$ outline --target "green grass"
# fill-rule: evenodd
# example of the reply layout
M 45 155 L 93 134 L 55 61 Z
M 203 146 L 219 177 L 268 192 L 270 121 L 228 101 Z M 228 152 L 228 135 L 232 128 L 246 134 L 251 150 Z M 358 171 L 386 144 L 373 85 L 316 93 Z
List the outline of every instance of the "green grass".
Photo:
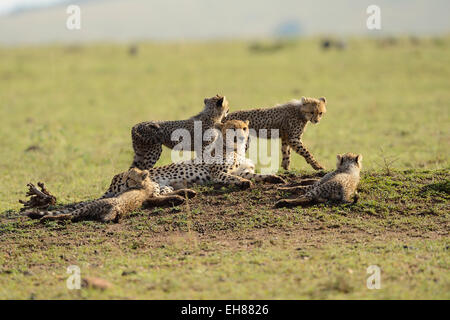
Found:
M 351 298 L 355 299 L 386 298 L 404 299 L 419 298 L 449 298 L 448 262 L 446 244 L 441 241 L 420 241 L 408 242 L 408 246 L 399 241 L 373 242 L 363 245 L 325 245 L 319 250 L 307 244 L 286 242 L 274 245 L 266 240 L 256 246 L 246 239 L 247 248 L 231 250 L 215 245 L 208 244 L 206 249 L 202 249 L 202 242 L 195 246 L 180 237 L 175 244 L 168 244 L 150 251 L 147 247 L 104 248 L 99 254 L 93 254 L 96 244 L 90 244 L 91 250 L 82 250 L 76 255 L 64 248 L 56 248 L 47 253 L 48 257 L 40 255 L 32 255 L 36 264 L 51 265 L 50 275 L 44 275 L 48 272 L 31 269 L 18 257 L 17 269 L 0 277 L 0 297 L 26 299 L 31 298 L 98 298 L 197 299 L 288 299 Z M 108 290 L 85 289 L 69 291 L 65 286 L 66 268 L 75 259 L 81 269 L 81 273 L 108 279 L 114 285 Z M 366 288 L 367 266 L 376 264 L 381 267 L 381 290 L 370 290 Z M 92 255 L 89 259 L 81 260 L 77 257 L 81 255 Z
M 246 191 L 198 187 L 200 194 L 189 202 L 189 206 L 149 209 L 136 212 L 118 224 L 107 224 L 88 221 L 79 223 L 30 221 L 12 211 L 5 212 L 0 221 L 0 299 L 96 298 L 201 299 L 342 299 L 449 299 L 450 278 L 449 231 L 450 193 L 448 189 L 450 174 L 448 169 L 436 170 L 394 170 L 389 177 L 382 172 L 364 173 L 360 187 L 360 200 L 356 205 L 340 204 L 318 204 L 306 208 L 274 209 L 275 199 L 292 195 L 280 192 L 269 185 L 258 185 Z M 66 268 L 72 264 L 80 267 L 82 277 L 97 277 L 110 282 L 112 286 L 104 291 L 94 288 L 71 291 L 66 288 Z M 366 270 L 372 264 L 381 268 L 381 290 L 369 290 L 366 286 L 368 275 Z M 300 172 L 291 172 L 285 177 L 293 182 L 300 180 Z
M 138 56 L 129 56 L 127 46 L 99 45 L 75 47 L 0 48 L 0 143 L 0 298 L 222 298 L 285 298 L 289 299 L 308 298 L 427 298 L 450 298 L 449 247 L 449 162 L 450 38 L 421 39 L 417 45 L 405 38 L 388 47 L 373 39 L 350 40 L 347 51 L 321 51 L 317 38 L 288 42 L 273 51 L 255 50 L 264 46 L 245 42 L 166 44 L 140 44 Z M 27 182 L 43 181 L 61 203 L 90 199 L 103 193 L 114 174 L 127 169 L 132 159 L 130 128 L 137 122 L 154 119 L 183 119 L 199 111 L 204 98 L 218 93 L 226 95 L 232 111 L 243 108 L 269 106 L 303 96 L 327 97 L 329 110 L 319 125 L 309 125 L 303 140 L 317 159 L 329 169 L 333 169 L 337 153 L 356 152 L 364 155 L 360 202 L 353 206 L 324 204 L 294 209 L 273 209 L 274 201 L 288 195 L 265 185 L 243 192 L 200 187 L 201 194 L 186 207 L 151 209 L 134 213 L 119 224 L 103 224 L 94 222 L 42 224 L 18 217 L 19 199 L 24 199 Z M 113 283 L 108 290 L 85 289 L 71 292 L 65 288 L 66 268 L 72 264 L 80 265 L 82 276 L 100 277 Z M 366 289 L 366 267 L 374 264 L 381 267 L 382 290 Z M 312 174 L 312 170 L 299 155 L 293 155 L 292 171 L 287 176 Z M 166 149 L 158 165 L 170 162 L 170 153 Z

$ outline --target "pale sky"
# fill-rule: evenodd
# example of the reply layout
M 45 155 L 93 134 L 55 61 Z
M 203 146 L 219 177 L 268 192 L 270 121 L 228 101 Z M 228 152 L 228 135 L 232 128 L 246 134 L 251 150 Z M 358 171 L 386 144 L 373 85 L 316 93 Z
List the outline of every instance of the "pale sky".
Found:
M 3 15 L 8 14 L 12 12 L 17 9 L 24 8 L 39 8 L 60 3 L 67 2 L 67 0 L 0 0 L 0 15 Z
M 144 40 L 170 40 L 247 39 L 264 38 L 288 34 L 302 36 L 327 35 L 347 36 L 360 35 L 435 35 L 450 34 L 450 0 L 249 0 L 50 0 L 0 0 L 0 45 L 14 45 L 62 42 L 66 43 L 103 41 L 122 42 L 130 42 Z M 69 4 L 78 4 L 81 9 L 81 30 L 73 31 L 66 28 L 67 13 L 65 7 Z M 382 29 L 376 32 L 368 30 L 366 23 L 367 16 L 366 9 L 371 4 L 379 5 L 381 12 Z M 30 6 L 36 10 L 23 10 Z M 15 10 L 14 14 L 5 14 Z

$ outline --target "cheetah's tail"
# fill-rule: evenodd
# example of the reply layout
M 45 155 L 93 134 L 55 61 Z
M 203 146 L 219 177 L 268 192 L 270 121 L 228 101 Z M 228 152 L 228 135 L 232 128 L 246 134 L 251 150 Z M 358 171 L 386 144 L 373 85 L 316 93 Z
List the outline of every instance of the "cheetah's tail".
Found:
M 22 212 L 22 215 L 27 216 L 32 219 L 40 219 L 46 216 L 56 216 L 66 214 L 68 214 L 86 206 L 93 202 L 91 201 L 82 201 L 84 202 L 80 202 L 63 206 L 64 207 L 54 210 L 48 210 L 30 209 Z

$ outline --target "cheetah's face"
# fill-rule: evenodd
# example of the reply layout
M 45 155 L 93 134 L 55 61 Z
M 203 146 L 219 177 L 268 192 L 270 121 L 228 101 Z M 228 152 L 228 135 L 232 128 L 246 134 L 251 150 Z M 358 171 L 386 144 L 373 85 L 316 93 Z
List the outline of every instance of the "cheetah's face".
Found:
M 249 135 L 249 121 L 231 120 L 225 123 L 222 129 L 222 134 L 223 134 L 227 149 L 245 153 L 246 148 Z
M 362 155 L 360 154 L 347 153 L 342 155 L 338 154 L 337 157 L 337 169 L 343 169 L 353 167 L 360 169 L 362 168 Z
M 304 107 L 304 111 L 306 118 L 306 120 L 310 121 L 314 124 L 317 124 L 325 114 L 326 112 L 326 98 L 322 97 L 318 99 L 306 98 L 303 97 L 302 100 Z
M 209 98 L 205 98 L 204 101 L 205 106 L 203 110 L 207 113 L 213 118 L 217 119 L 218 122 L 222 121 L 222 119 L 228 115 L 229 109 L 229 104 L 225 96 L 221 96 L 217 95 L 216 96 Z
M 126 173 L 127 185 L 130 187 L 141 188 L 143 187 L 145 182 L 149 179 L 149 171 L 147 170 L 141 170 L 137 168 L 132 168 Z

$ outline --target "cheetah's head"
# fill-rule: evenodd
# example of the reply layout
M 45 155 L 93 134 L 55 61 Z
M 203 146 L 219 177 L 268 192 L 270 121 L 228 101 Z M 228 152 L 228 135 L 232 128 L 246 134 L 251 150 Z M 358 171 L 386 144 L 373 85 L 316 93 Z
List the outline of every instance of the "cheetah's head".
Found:
M 127 173 L 126 171 L 127 185 L 131 188 L 144 188 L 145 184 L 149 181 L 149 171 L 147 170 L 141 170 L 137 168 L 131 168 Z
M 342 155 L 338 154 L 337 157 L 337 164 L 336 162 L 337 169 L 340 169 L 357 168 L 359 171 L 362 167 L 362 155 L 360 154 L 346 153 Z
M 227 149 L 245 153 L 246 148 L 249 135 L 249 121 L 231 120 L 225 122 L 222 128 L 222 133 Z
M 210 115 L 210 117 L 214 119 L 218 122 L 221 122 L 224 117 L 226 117 L 229 111 L 229 105 L 228 101 L 225 96 L 221 96 L 217 94 L 216 96 L 209 98 L 205 98 L 204 101 L 204 112 Z
M 307 121 L 311 121 L 313 124 L 317 124 L 321 119 L 326 112 L 326 98 L 324 97 L 318 98 L 320 99 L 302 97 L 301 99 L 301 103 L 302 107 L 301 109 Z

